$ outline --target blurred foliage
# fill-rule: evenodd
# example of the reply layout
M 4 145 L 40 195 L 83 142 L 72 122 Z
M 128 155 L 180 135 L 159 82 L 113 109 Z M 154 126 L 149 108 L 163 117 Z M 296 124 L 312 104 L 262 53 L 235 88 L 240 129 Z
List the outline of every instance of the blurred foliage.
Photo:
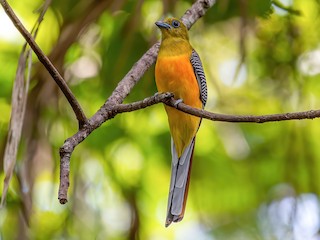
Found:
M 75 149 L 71 159 L 71 182 L 68 205 L 59 205 L 57 198 L 59 174 L 59 149 L 64 140 L 76 132 L 77 124 L 69 105 L 42 66 L 34 59 L 34 67 L 22 142 L 14 178 L 11 183 L 6 207 L 0 210 L 0 239 L 232 239 L 319 239 L 320 223 L 320 208 L 318 195 L 320 190 L 320 137 L 319 120 L 309 120 L 253 124 L 235 124 L 204 121 L 198 133 L 187 209 L 183 222 L 164 228 L 170 172 L 170 138 L 165 112 L 160 104 L 143 110 L 122 114 L 104 124 Z M 207 77 L 209 92 L 207 110 L 232 114 L 266 114 L 314 109 L 320 106 L 320 17 L 320 3 L 316 0 L 303 1 L 293 0 L 220 0 L 190 31 L 191 43 L 201 56 Z M 132 66 L 160 36 L 153 22 L 167 15 L 181 16 L 193 1 L 158 0 L 76 1 L 55 0 L 52 4 L 41 26 L 37 41 L 65 78 L 88 115 L 93 115 L 106 100 L 118 83 Z M 10 117 L 11 91 L 23 40 L 0 9 L 0 163 L 3 155 Z M 8 1 L 29 30 L 37 18 L 42 1 Z M 154 71 L 151 67 L 134 88 L 126 102 L 143 99 L 155 93 Z M 4 174 L 0 171 L 0 186 L 2 190 Z

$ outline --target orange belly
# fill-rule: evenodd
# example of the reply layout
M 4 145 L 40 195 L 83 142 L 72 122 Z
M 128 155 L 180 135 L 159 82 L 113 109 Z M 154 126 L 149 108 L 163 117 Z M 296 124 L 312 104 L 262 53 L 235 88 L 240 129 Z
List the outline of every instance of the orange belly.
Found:
M 184 55 L 165 57 L 158 57 L 155 69 L 156 84 L 159 92 L 173 92 L 175 99 L 182 99 L 185 104 L 197 108 L 202 108 L 202 103 L 200 99 L 200 90 L 191 64 L 189 58 L 189 54 Z M 183 151 L 195 135 L 200 123 L 200 118 L 179 111 L 171 107 L 165 106 L 165 107 L 167 113 L 172 137 L 175 144 L 178 157 L 180 157 Z

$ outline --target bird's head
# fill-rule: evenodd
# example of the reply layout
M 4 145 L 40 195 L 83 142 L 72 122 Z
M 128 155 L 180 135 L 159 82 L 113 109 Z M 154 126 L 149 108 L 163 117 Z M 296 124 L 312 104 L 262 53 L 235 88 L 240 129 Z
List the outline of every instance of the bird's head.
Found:
M 165 38 L 170 38 L 174 37 L 181 38 L 188 40 L 188 31 L 186 27 L 181 20 L 174 18 L 168 18 L 163 21 L 158 21 L 155 23 L 159 28 L 161 30 L 162 36 L 162 40 L 167 39 Z

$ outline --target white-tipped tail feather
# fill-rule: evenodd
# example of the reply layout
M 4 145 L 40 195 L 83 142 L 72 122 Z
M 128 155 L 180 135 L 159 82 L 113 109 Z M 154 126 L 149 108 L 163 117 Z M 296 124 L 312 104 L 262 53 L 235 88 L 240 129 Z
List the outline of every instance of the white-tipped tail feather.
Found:
M 174 143 L 172 139 L 171 140 L 172 164 L 171 177 L 169 193 L 168 201 L 167 216 L 165 226 L 167 227 L 173 222 L 178 222 L 183 219 L 188 191 L 190 175 L 193 153 L 195 142 L 195 138 L 193 138 L 190 143 L 185 149 L 180 158 L 178 157 Z

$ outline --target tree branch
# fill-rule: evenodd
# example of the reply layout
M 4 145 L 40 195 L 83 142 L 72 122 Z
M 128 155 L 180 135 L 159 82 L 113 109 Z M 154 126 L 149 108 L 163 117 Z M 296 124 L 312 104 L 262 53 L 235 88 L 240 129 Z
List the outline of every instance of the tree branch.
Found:
M 210 120 L 215 121 L 229 122 L 236 123 L 262 123 L 279 121 L 296 120 L 309 119 L 320 118 L 320 110 L 312 110 L 300 112 L 288 113 L 276 114 L 253 116 L 255 115 L 233 115 L 213 113 L 202 109 L 197 109 L 183 103 L 178 103 L 177 100 L 171 97 L 164 97 L 159 100 L 169 106 L 177 108 L 177 109 L 189 114 Z M 148 102 L 148 98 L 143 101 Z M 137 110 L 139 109 L 134 109 Z
M 240 115 L 222 114 L 210 112 L 202 109 L 194 108 L 179 101 L 173 98 L 173 93 L 168 92 L 159 94 L 146 98 L 143 100 L 127 104 L 120 104 L 114 105 L 107 110 L 108 119 L 110 119 L 121 113 L 130 112 L 146 108 L 159 103 L 163 103 L 167 105 L 189 114 L 206 119 L 213 121 L 227 122 L 234 123 L 263 123 L 279 121 L 297 120 L 308 119 L 320 118 L 320 110 L 310 110 L 301 112 L 287 113 L 276 114 L 258 115 Z
M 58 71 L 54 66 L 49 59 L 43 52 L 37 44 L 32 36 L 26 29 L 22 23 L 18 18 L 6 0 L 0 0 L 0 4 L 1 4 L 4 10 L 15 26 L 28 43 L 37 56 L 39 60 L 44 66 L 48 71 L 63 93 L 67 99 L 73 110 L 79 123 L 79 128 L 83 127 L 87 123 L 87 119 L 80 105 L 70 89 L 63 78 Z
M 69 186 L 70 158 L 74 148 L 84 140 L 93 131 L 103 123 L 109 119 L 114 117 L 117 113 L 120 113 L 121 107 L 124 113 L 127 108 L 133 108 L 140 104 L 131 104 L 131 106 L 125 105 L 120 105 L 135 85 L 140 79 L 148 68 L 155 63 L 160 43 L 157 42 L 138 60 L 126 75 L 119 83 L 111 95 L 102 107 L 89 119 L 87 124 L 71 137 L 67 139 L 60 149 L 60 183 L 59 187 L 58 198 L 61 204 L 65 204 L 67 201 L 67 194 Z M 215 4 L 215 0 L 197 0 L 186 12 L 181 18 L 188 29 L 201 17 L 205 14 L 207 10 Z M 163 95 L 157 96 L 152 96 L 150 102 L 158 100 Z M 149 102 L 146 103 L 142 106 L 148 106 Z

